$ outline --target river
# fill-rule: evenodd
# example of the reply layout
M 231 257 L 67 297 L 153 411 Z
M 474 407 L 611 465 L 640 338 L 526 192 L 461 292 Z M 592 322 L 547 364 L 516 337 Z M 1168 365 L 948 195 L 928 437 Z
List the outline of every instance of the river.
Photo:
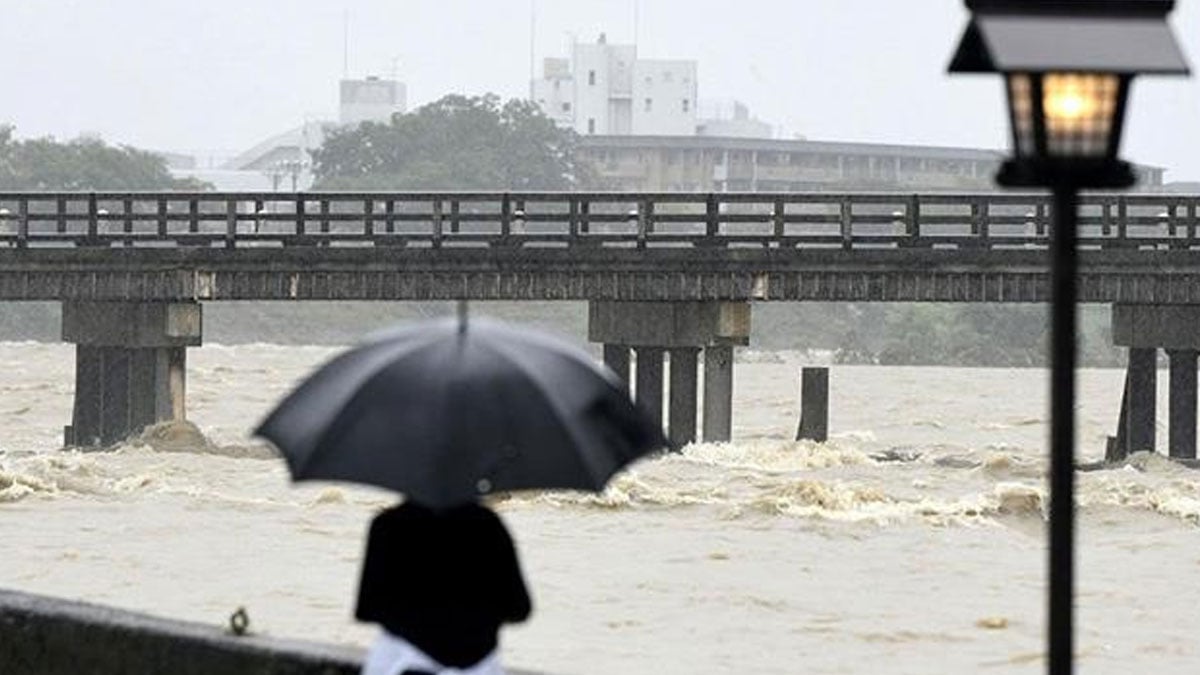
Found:
M 802 354 L 741 351 L 735 372 L 734 443 L 690 445 L 683 453 L 637 462 L 601 494 L 521 494 L 494 503 L 515 537 L 536 607 L 529 623 L 507 629 L 502 639 L 507 664 L 552 673 L 1038 673 L 1044 671 L 1046 374 L 1045 370 L 832 366 L 830 436 L 828 443 L 793 442 Z M 69 422 L 73 381 L 73 348 L 60 344 L 0 342 L 0 585 L 220 625 L 238 605 L 247 608 L 254 632 L 365 646 L 373 632 L 350 618 L 366 524 L 393 497 L 382 491 L 334 484 L 293 485 L 273 452 L 246 436 L 276 400 L 337 349 L 259 344 L 203 347 L 189 350 L 188 425 L 163 425 L 110 453 L 60 452 L 62 427 Z M 1079 473 L 1078 645 L 1080 673 L 1195 673 L 1198 656 L 1195 590 L 1200 571 L 1200 483 L 1195 472 L 1143 454 L 1122 467 Z M 1079 376 L 1079 459 L 1097 460 L 1116 420 L 1123 372 L 1082 369 Z M 1160 391 L 1160 442 L 1165 441 L 1165 391 Z

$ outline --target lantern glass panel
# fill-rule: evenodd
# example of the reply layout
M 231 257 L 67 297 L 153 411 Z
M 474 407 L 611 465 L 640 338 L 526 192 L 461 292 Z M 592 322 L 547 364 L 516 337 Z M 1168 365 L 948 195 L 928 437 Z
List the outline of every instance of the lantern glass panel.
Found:
M 1042 76 L 1041 104 L 1045 122 L 1046 154 L 1052 157 L 1103 157 L 1108 151 L 1117 105 L 1119 78 L 1116 74 L 1093 73 L 1047 73 Z
M 1034 135 L 1032 79 L 1028 73 L 1013 73 L 1008 76 L 1008 89 L 1013 137 L 1014 152 L 1017 156 L 1026 157 L 1036 154 Z

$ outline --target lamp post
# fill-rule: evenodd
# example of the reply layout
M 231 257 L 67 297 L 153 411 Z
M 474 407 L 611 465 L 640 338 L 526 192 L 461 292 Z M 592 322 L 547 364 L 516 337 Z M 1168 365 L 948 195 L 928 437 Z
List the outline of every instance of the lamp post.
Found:
M 1002 165 L 996 181 L 1006 187 L 1042 187 L 1052 190 L 1054 219 L 1050 247 L 1051 283 L 1051 393 L 1048 630 L 1048 673 L 1066 675 L 1072 672 L 1074 557 L 1074 414 L 1076 315 L 1076 249 L 1078 192 L 1087 188 L 1126 188 L 1136 181 L 1132 167 L 1117 157 L 1130 83 L 1136 74 L 1187 74 L 1187 66 L 1166 21 L 1174 0 L 966 0 L 972 16 L 948 70 L 952 73 L 1001 73 L 1005 79 L 1013 156 Z

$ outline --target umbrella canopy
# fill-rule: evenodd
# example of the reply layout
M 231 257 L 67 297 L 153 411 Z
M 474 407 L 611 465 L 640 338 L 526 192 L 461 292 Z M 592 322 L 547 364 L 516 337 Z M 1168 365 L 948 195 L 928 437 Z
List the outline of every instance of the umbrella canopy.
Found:
M 600 490 L 615 471 L 646 452 L 669 446 L 660 427 L 630 400 L 624 383 L 585 352 L 544 334 L 485 320 L 450 320 L 420 324 L 383 333 L 336 357 L 304 381 L 274 409 L 254 433 L 271 441 L 282 451 L 294 480 L 321 479 L 361 482 L 395 490 L 419 502 L 436 507 L 457 504 L 494 491 L 551 488 Z

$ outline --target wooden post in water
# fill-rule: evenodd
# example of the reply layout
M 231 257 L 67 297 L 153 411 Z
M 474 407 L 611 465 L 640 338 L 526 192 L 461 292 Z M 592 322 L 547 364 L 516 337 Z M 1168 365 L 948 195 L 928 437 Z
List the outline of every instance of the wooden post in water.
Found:
M 630 370 L 630 350 L 628 346 L 619 344 L 605 343 L 603 346 L 603 360 L 606 366 L 616 374 L 625 384 L 628 389 Z
M 1156 445 L 1156 424 L 1157 350 L 1152 348 L 1130 348 L 1128 366 L 1128 403 L 1127 416 L 1128 446 L 1125 451 L 1126 456 L 1131 452 L 1146 451 L 1154 452 Z
M 1125 377 L 1118 419 L 1116 435 L 1107 437 L 1106 445 L 1105 462 L 1121 462 L 1127 458 L 1129 445 L 1128 434 L 1128 417 L 1129 382 L 1130 378 L 1128 370 Z
M 801 415 L 795 440 L 810 440 L 822 443 L 827 440 L 828 426 L 828 367 L 803 367 L 801 375 Z
M 703 441 L 708 442 L 728 442 L 731 438 L 733 367 L 733 348 L 729 346 L 709 346 L 704 348 L 704 385 L 703 404 L 704 408 L 703 431 Z
M 670 357 L 669 408 L 669 438 L 674 447 L 679 448 L 696 440 L 699 347 L 676 347 L 669 350 Z
M 1169 383 L 1169 455 L 1174 458 L 1196 459 L 1197 403 L 1197 349 L 1166 349 L 1170 360 Z
M 165 347 L 167 366 L 169 413 L 169 419 L 180 422 L 186 420 L 186 369 L 187 351 L 185 347 Z M 161 418 L 168 419 L 167 415 L 163 414 Z
M 638 346 L 634 348 L 636 355 L 636 400 L 652 418 L 661 426 L 663 419 L 663 363 L 664 349 L 660 347 L 648 346 Z

